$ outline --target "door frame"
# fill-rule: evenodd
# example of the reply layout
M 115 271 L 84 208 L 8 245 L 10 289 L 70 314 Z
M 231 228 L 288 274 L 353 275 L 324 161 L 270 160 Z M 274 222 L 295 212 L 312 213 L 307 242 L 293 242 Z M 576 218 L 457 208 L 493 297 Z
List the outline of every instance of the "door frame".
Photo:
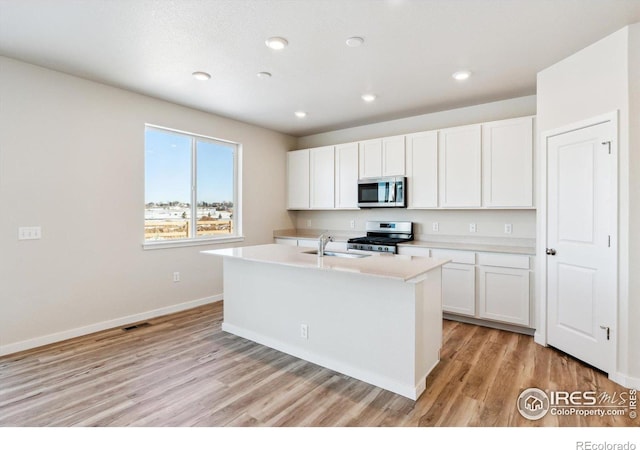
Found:
M 612 124 L 615 130 L 611 143 L 611 149 L 615 171 L 615 178 L 612 182 L 615 188 L 613 193 L 614 203 L 618 205 L 620 170 L 619 165 L 619 128 L 618 110 L 573 123 L 551 130 L 541 132 L 538 148 L 537 169 L 537 198 L 536 269 L 536 309 L 534 342 L 547 347 L 547 256 L 545 252 L 547 245 L 547 227 L 548 205 L 547 198 L 548 166 L 547 155 L 549 147 L 549 140 L 553 137 L 608 122 Z M 619 302 L 619 252 L 618 245 L 619 205 L 615 217 L 611 218 L 614 225 L 611 230 L 611 244 L 616 250 L 617 271 L 616 280 L 616 299 L 612 337 L 615 353 L 609 373 L 610 378 L 616 375 L 618 359 L 618 338 L 619 322 L 618 318 Z

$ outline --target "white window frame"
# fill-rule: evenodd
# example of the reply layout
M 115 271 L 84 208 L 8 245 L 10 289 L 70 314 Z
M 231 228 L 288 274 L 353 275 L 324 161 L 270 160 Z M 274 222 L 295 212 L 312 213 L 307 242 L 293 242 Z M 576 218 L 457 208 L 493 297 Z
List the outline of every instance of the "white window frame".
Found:
M 191 217 L 195 219 L 190 224 L 192 237 L 181 239 L 153 240 L 146 240 L 144 234 L 144 225 L 142 229 L 143 249 L 148 250 L 207 245 L 224 243 L 243 242 L 244 238 L 242 231 L 242 202 L 241 190 L 242 182 L 241 178 L 242 144 L 237 142 L 222 139 L 146 123 L 144 128 L 145 132 L 149 129 L 190 137 L 192 139 L 191 146 L 191 178 L 192 182 L 191 191 Z M 234 188 L 233 204 L 234 210 L 233 218 L 235 233 L 230 236 L 206 236 L 198 237 L 196 232 L 197 222 L 197 206 L 196 202 L 197 182 L 197 158 L 196 143 L 198 139 L 233 145 L 237 148 L 234 154 L 234 172 L 233 176 Z M 143 211 L 143 224 L 144 222 L 144 209 Z M 146 158 L 144 164 L 146 168 Z

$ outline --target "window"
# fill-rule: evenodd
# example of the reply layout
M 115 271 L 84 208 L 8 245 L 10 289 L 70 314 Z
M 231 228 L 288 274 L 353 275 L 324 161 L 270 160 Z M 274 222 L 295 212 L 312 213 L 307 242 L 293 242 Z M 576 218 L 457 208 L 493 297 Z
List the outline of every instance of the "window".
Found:
M 145 129 L 145 217 L 144 232 L 145 246 L 171 246 L 175 244 L 190 245 L 212 240 L 237 240 L 240 236 L 240 226 L 238 210 L 238 172 L 239 144 L 147 125 Z

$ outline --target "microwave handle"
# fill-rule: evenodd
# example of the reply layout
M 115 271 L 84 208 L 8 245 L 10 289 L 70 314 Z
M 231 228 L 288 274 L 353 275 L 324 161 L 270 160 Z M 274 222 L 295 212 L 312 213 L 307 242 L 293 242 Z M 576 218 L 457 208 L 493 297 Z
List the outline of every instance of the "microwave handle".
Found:
M 389 195 L 388 198 L 388 202 L 391 203 L 395 202 L 396 186 L 396 182 L 394 181 L 390 181 L 388 184 Z

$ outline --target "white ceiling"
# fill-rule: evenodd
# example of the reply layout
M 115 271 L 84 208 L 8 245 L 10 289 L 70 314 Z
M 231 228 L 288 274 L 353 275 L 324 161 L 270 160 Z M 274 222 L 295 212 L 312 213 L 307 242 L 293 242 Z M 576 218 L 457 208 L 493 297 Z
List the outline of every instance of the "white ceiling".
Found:
M 82 0 L 0 0 L 0 54 L 297 136 L 531 94 L 535 94 L 536 73 L 626 25 L 640 21 L 640 0 Z M 290 46 L 277 53 L 263 44 L 269 36 L 285 36 Z M 458 69 L 470 69 L 474 74 L 466 83 L 453 80 L 450 75 Z M 352 36 L 362 36 L 366 42 L 359 48 L 346 47 L 345 40 Z M 209 81 L 196 81 L 190 73 L 203 70 L 213 75 Z M 369 105 L 359 98 L 365 92 L 374 92 L 379 98 Z M 270 79 L 260 79 L 255 75 L 262 70 L 274 74 Z M 305 119 L 297 119 L 293 113 L 300 109 L 309 113 Z

